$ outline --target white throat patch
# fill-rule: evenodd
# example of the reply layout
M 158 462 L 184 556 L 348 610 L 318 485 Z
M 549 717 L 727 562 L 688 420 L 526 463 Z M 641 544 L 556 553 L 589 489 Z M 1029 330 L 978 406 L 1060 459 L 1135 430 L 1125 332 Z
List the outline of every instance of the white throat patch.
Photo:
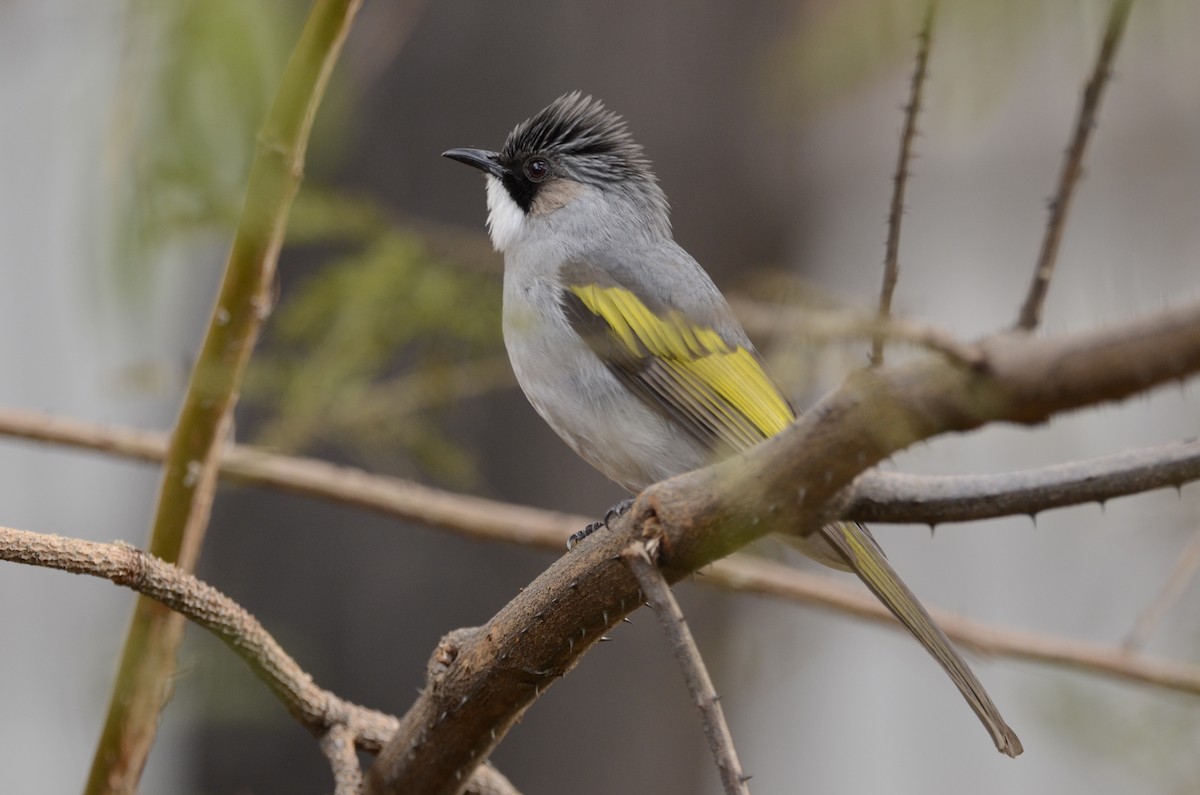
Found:
M 500 180 L 488 174 L 486 190 L 489 213 L 487 223 L 489 232 L 494 248 L 502 253 L 509 249 L 525 232 L 526 215 L 509 195 Z

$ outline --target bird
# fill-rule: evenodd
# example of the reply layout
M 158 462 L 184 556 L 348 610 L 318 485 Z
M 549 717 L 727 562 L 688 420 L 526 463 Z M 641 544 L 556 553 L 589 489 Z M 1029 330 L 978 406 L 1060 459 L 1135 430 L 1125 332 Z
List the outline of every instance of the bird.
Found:
M 452 148 L 442 155 L 485 174 L 489 239 L 504 259 L 502 333 L 516 380 L 533 408 L 575 452 L 610 479 L 635 494 L 654 483 L 744 451 L 788 428 L 797 416 L 723 296 L 704 269 L 674 240 L 666 197 L 641 146 L 633 138 L 624 119 L 593 98 L 573 90 L 513 128 L 501 149 Z M 854 522 L 836 522 L 797 542 L 802 552 L 830 567 L 853 571 L 944 668 L 1003 754 L 1016 757 L 1023 747 L 965 661 L 892 567 L 867 527 Z

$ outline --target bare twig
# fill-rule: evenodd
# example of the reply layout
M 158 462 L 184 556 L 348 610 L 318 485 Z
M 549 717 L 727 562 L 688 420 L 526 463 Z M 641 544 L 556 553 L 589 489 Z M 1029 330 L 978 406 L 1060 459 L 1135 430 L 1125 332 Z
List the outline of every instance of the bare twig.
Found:
M 912 154 L 912 148 L 917 132 L 917 118 L 920 113 L 923 89 L 926 79 L 937 0 L 928 0 L 924 17 L 918 39 L 918 47 L 913 75 L 911 81 L 909 101 L 905 108 L 903 125 L 888 219 L 888 231 L 885 249 L 885 265 L 878 310 L 880 321 L 886 321 L 890 315 L 893 295 L 898 278 L 899 268 L 899 245 L 905 193 Z M 870 360 L 873 367 L 883 365 L 885 334 L 877 333 L 873 339 Z
M 331 727 L 320 739 L 320 748 L 330 763 L 335 784 L 335 795 L 359 795 L 362 791 L 363 779 L 357 756 L 352 730 L 346 724 L 338 724 Z
M 1200 439 L 1193 439 L 1091 459 L 1006 473 L 940 476 L 874 471 L 866 472 L 848 490 L 841 518 L 875 522 L 937 524 L 1019 515 L 1034 515 L 1048 509 L 1092 503 L 1166 487 L 1177 487 L 1200 478 Z
M 749 795 L 748 778 L 744 773 L 715 688 L 681 610 L 655 561 L 660 544 L 656 539 L 645 542 L 637 541 L 623 552 L 622 558 L 636 579 L 639 587 L 658 617 L 670 644 L 694 703 L 700 713 L 705 735 L 719 772 L 726 795 Z
M 1123 648 L 1129 651 L 1141 650 L 1157 625 L 1182 594 L 1200 567 L 1200 531 L 1196 531 L 1181 554 L 1169 577 L 1156 597 L 1142 612 L 1123 644 Z
M 264 123 L 248 182 L 244 207 L 228 259 L 224 278 L 189 384 L 166 458 L 149 547 L 151 553 L 190 571 L 198 559 L 209 516 L 222 447 L 228 435 L 243 375 L 262 323 L 270 311 L 275 270 L 291 204 L 301 180 L 308 137 L 328 80 L 361 0 L 317 0 L 283 75 L 275 101 Z M 92 762 L 85 793 L 135 792 L 155 735 L 160 713 L 170 695 L 176 655 L 184 627 L 182 618 L 153 601 L 139 598 L 125 642 L 105 724 Z
M 893 317 L 882 319 L 875 313 L 842 309 L 836 310 L 799 309 L 782 306 L 770 306 L 761 302 L 740 298 L 729 300 L 740 320 L 751 334 L 758 338 L 782 336 L 819 340 L 858 339 L 879 336 L 891 341 L 906 342 L 938 353 L 953 362 L 967 366 L 977 366 L 983 356 L 977 346 L 959 341 L 942 329 L 910 320 Z
M 1050 203 L 1050 214 L 1033 276 L 1016 324 L 1017 329 L 1032 330 L 1039 325 L 1044 302 L 1051 282 L 1061 241 L 1074 192 L 1083 171 L 1082 163 L 1091 134 L 1096 125 L 1101 100 L 1112 73 L 1112 64 L 1130 12 L 1132 0 L 1113 0 L 1101 45 L 1093 71 L 1086 85 L 1069 146 L 1066 152 L 1054 196 Z

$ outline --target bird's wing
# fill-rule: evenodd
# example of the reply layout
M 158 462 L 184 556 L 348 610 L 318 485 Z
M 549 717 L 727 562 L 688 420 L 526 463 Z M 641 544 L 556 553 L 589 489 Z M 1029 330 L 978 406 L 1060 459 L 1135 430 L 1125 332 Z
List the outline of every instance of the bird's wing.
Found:
M 853 570 L 894 615 L 921 643 L 942 666 L 991 735 L 998 750 L 1013 758 L 1022 752 L 1021 742 L 1004 720 L 981 684 L 919 601 L 888 563 L 882 551 L 865 527 L 854 522 L 840 522 L 822 527 L 822 536 L 842 555 Z
M 683 428 L 715 449 L 725 445 L 740 451 L 781 431 L 795 419 L 794 412 L 765 373 L 762 362 L 703 271 L 698 296 L 693 282 L 687 313 L 679 307 L 679 299 L 643 299 L 641 295 L 670 296 L 680 293 L 659 282 L 649 293 L 643 283 L 636 292 L 627 281 L 630 271 L 616 272 L 576 262 L 564 268 L 563 309 L 572 326 L 609 368 L 643 399 L 677 421 Z M 806 553 L 832 566 L 843 560 L 943 667 L 987 729 L 1001 752 L 1014 757 L 1022 752 L 1021 742 L 1002 717 L 975 676 L 915 596 L 894 571 L 867 528 L 856 523 L 840 522 L 825 526 L 820 534 L 799 539 Z M 690 278 L 694 274 L 683 272 L 678 278 Z
M 781 431 L 796 418 L 793 411 L 766 373 L 761 360 L 747 340 L 717 329 L 730 321 L 723 317 L 690 315 L 666 300 L 645 298 L 628 285 L 619 283 L 610 270 L 601 272 L 576 261 L 570 267 L 560 299 L 566 317 L 583 340 L 634 393 L 673 420 L 693 436 L 714 449 L 744 450 Z

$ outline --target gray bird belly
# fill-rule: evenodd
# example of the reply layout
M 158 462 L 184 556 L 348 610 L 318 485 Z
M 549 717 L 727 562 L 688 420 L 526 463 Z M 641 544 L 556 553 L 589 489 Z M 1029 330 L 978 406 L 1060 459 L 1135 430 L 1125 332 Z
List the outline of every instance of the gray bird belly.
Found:
M 708 453 L 698 442 L 630 392 L 571 328 L 560 307 L 557 287 L 542 281 L 516 286 L 506 277 L 503 316 L 504 339 L 517 381 L 530 403 L 555 432 L 582 457 L 614 481 L 635 492 L 650 484 L 708 463 Z

